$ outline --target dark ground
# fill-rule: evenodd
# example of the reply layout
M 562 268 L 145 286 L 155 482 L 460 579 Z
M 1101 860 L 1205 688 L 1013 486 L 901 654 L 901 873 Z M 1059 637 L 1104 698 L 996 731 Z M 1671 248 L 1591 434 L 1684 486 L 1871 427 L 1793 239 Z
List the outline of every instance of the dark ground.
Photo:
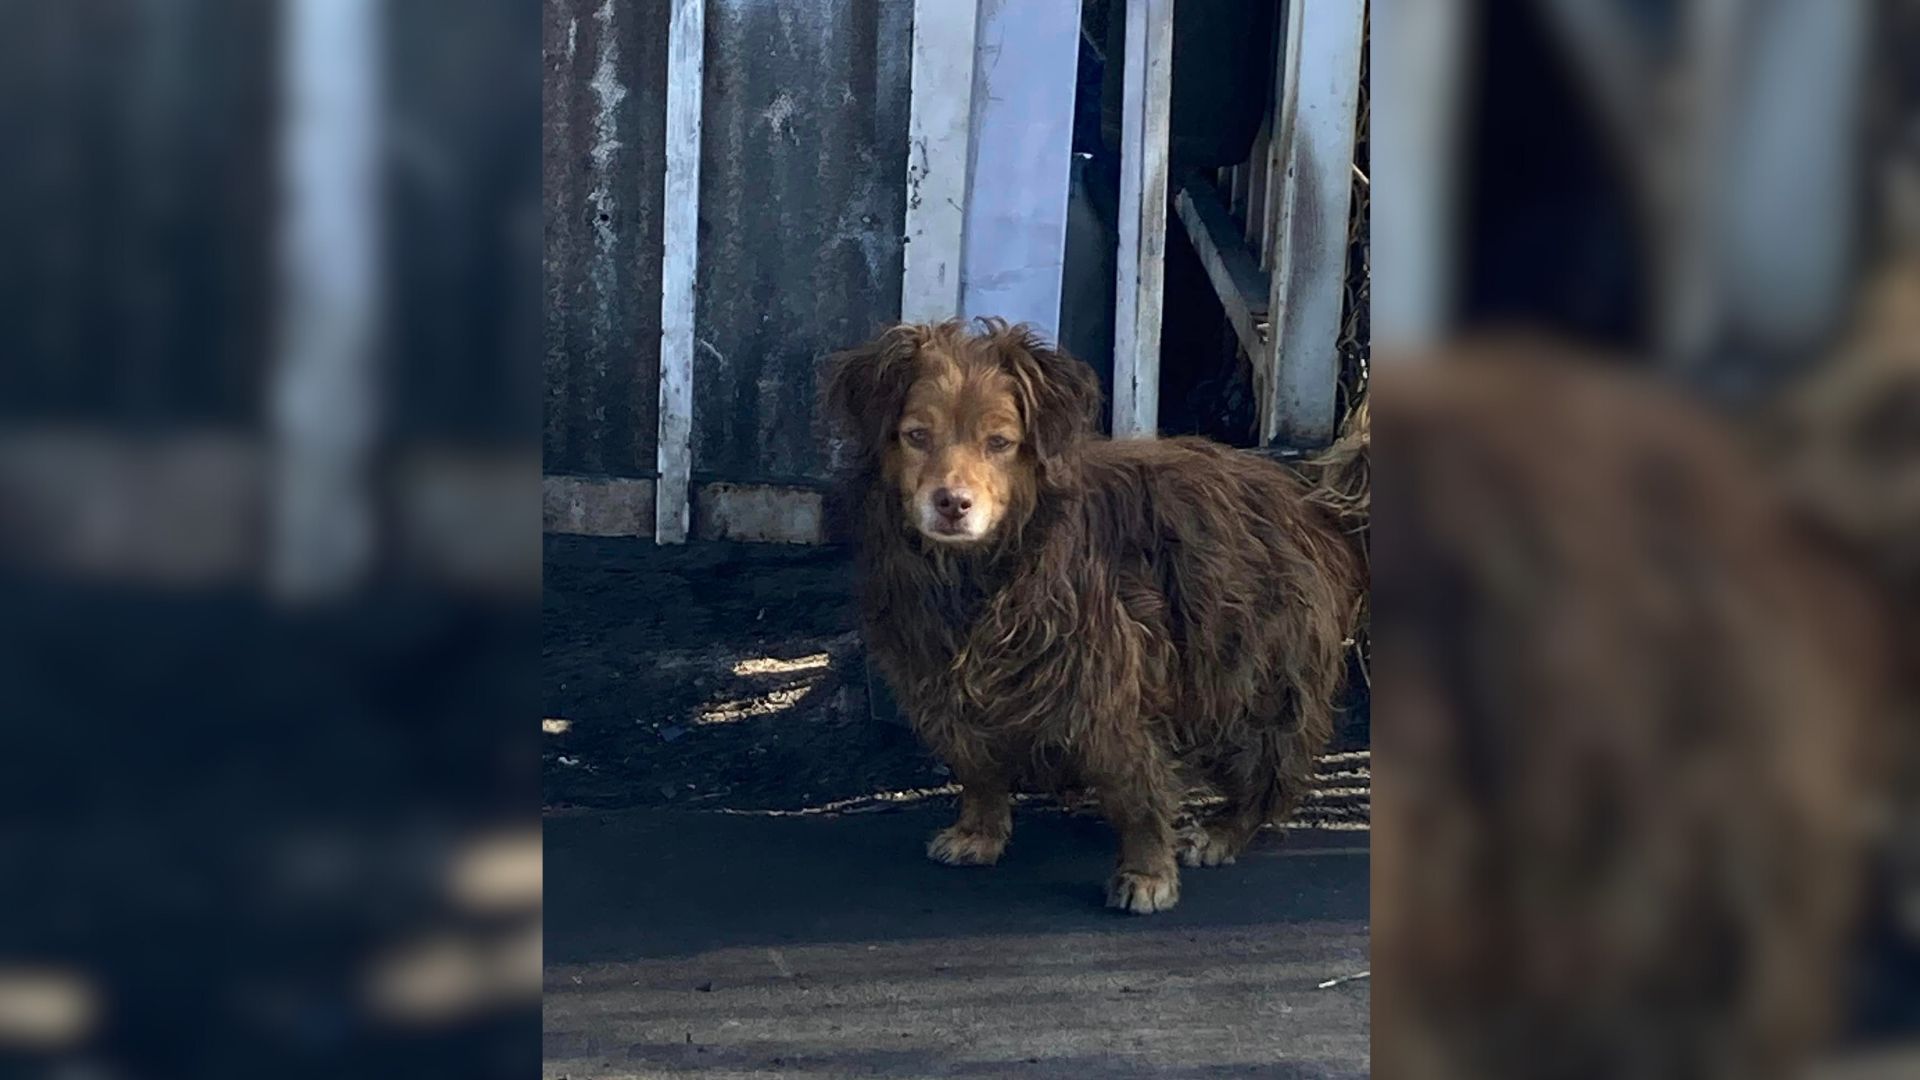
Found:
M 1354 833 L 1310 833 L 1260 845 L 1234 866 L 1185 872 L 1179 908 L 1144 919 L 1105 911 L 1099 893 L 1112 859 L 1112 839 L 1100 823 L 1052 811 L 1021 811 L 1005 858 L 997 868 L 946 868 L 920 857 L 921 838 L 945 820 L 945 809 L 921 807 L 881 815 L 775 817 L 650 810 L 551 814 L 547 825 L 545 1077 L 704 1077 L 1267 1077 L 1294 1080 L 1363 1077 L 1368 1070 L 1368 860 Z
M 888 790 L 937 786 L 947 781 L 905 728 L 869 720 L 850 561 L 843 549 L 717 544 L 662 548 L 648 541 L 547 537 L 542 659 L 544 717 L 568 722 L 566 732 L 543 737 L 544 793 L 548 807 L 664 807 L 794 810 Z
M 1115 840 L 1103 822 L 1034 799 L 1021 802 L 1008 855 L 993 869 L 939 867 L 923 857 L 924 838 L 951 815 L 947 774 L 901 725 L 871 717 L 847 550 L 706 544 L 661 549 L 647 541 L 548 537 L 543 628 L 543 777 L 546 820 L 545 1076 L 660 1077 L 1357 1077 L 1367 1073 L 1367 837 L 1365 752 L 1334 753 L 1321 766 L 1318 788 L 1285 838 L 1267 836 L 1235 866 L 1186 873 L 1180 907 L 1149 919 L 1115 914 L 1101 904 Z
M 643 807 L 777 811 L 885 805 L 948 784 L 946 770 L 923 751 L 906 727 L 870 718 L 850 552 L 846 549 L 708 543 L 661 548 L 645 540 L 549 536 L 546 541 L 542 665 L 544 714 L 552 731 L 543 736 L 543 797 L 549 809 Z M 1327 786 L 1302 812 L 1307 821 L 1365 821 L 1365 758 L 1348 752 L 1323 769 Z M 1334 751 L 1364 747 L 1364 719 L 1354 716 Z

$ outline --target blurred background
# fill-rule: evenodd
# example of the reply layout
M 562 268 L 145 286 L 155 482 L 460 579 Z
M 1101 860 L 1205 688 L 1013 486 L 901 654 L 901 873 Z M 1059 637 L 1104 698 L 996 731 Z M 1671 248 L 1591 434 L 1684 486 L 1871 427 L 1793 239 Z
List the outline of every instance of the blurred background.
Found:
M 1534 0 L 1512 3 L 1382 1 L 1374 6 L 1375 465 L 1374 1051 L 1383 1075 L 1423 1077 L 1913 1075 L 1919 1003 L 1913 552 L 1920 549 L 1920 293 L 1915 288 L 1918 6 L 1905 0 L 1811 4 L 1757 0 Z
M 539 5 L 505 0 L 87 0 L 0 8 L 0 126 L 8 141 L 0 187 L 0 829 L 0 1057 L 61 1076 L 526 1075 L 537 1061 L 540 924 L 536 667 L 540 282 Z

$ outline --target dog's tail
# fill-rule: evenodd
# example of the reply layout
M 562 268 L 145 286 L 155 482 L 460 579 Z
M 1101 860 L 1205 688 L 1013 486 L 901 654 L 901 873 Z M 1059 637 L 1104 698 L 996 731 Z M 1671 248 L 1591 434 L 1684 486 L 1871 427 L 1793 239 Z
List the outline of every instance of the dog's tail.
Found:
M 1300 471 L 1310 484 L 1309 499 L 1329 511 L 1354 540 L 1364 558 L 1371 506 L 1370 447 L 1370 413 L 1368 397 L 1362 396 L 1350 413 L 1338 438 L 1323 452 L 1300 463 Z
M 1300 463 L 1301 474 L 1309 484 L 1309 501 L 1324 508 L 1342 529 L 1359 567 L 1361 587 L 1352 615 L 1349 683 L 1364 695 L 1370 687 L 1370 598 L 1370 522 L 1371 500 L 1369 395 L 1363 394 L 1349 413 L 1338 438 L 1323 452 Z M 1349 707 L 1364 708 L 1361 698 L 1354 700 Z

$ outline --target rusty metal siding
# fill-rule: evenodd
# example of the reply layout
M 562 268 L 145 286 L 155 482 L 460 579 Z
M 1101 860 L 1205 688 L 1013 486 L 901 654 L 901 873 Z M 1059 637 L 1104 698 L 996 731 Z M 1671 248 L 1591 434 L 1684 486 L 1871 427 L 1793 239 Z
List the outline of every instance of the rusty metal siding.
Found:
M 9 4 L 0 27 L 0 130 L 7 131 L 6 164 L 0 171 L 0 416 L 167 425 L 246 424 L 255 419 L 270 341 L 270 240 L 273 222 L 276 6 L 243 0 L 177 0 L 158 18 L 151 4 L 100 2 Z
M 655 469 L 660 329 L 660 263 L 667 10 L 665 0 L 543 0 L 543 189 L 545 228 L 545 467 L 548 472 L 650 477 Z
M 693 440 L 695 481 L 816 483 L 828 477 L 825 424 L 816 411 L 818 369 L 827 353 L 864 339 L 898 316 L 901 278 L 912 0 L 791 3 L 778 0 L 707 0 Z M 655 475 L 658 418 L 661 228 L 668 3 L 663 0 L 544 0 L 543 91 L 545 241 L 545 470 L 553 473 L 646 478 Z
M 787 3 L 774 0 L 708 0 L 694 410 L 695 479 L 753 482 L 811 482 L 827 476 L 826 434 L 816 407 L 818 369 L 826 353 L 862 340 L 898 315 L 901 273 L 912 0 L 849 0 L 837 3 Z
M 541 31 L 541 10 L 513 0 L 410 0 L 384 7 L 382 87 L 386 180 L 382 295 L 387 297 L 383 323 L 390 370 L 385 423 L 395 439 L 498 443 L 523 440 L 539 421 L 541 371 L 530 361 L 542 344 L 540 165 L 531 150 L 540 119 L 542 63 L 530 44 Z

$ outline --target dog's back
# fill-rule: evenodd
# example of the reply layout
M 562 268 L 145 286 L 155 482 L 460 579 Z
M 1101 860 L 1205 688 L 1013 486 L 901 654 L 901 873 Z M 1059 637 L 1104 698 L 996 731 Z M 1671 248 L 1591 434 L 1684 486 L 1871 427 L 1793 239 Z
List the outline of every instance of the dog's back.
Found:
M 1100 560 L 1113 560 L 1119 574 L 1151 588 L 1164 612 L 1165 630 L 1178 656 L 1171 717 L 1177 741 L 1200 750 L 1228 750 L 1276 737 L 1298 744 L 1287 756 L 1308 759 L 1331 735 L 1336 699 L 1347 668 L 1346 653 L 1366 584 L 1355 548 L 1328 507 L 1309 497 L 1309 486 L 1281 464 L 1200 439 L 1093 441 L 1084 448 L 1082 466 L 1088 541 Z

